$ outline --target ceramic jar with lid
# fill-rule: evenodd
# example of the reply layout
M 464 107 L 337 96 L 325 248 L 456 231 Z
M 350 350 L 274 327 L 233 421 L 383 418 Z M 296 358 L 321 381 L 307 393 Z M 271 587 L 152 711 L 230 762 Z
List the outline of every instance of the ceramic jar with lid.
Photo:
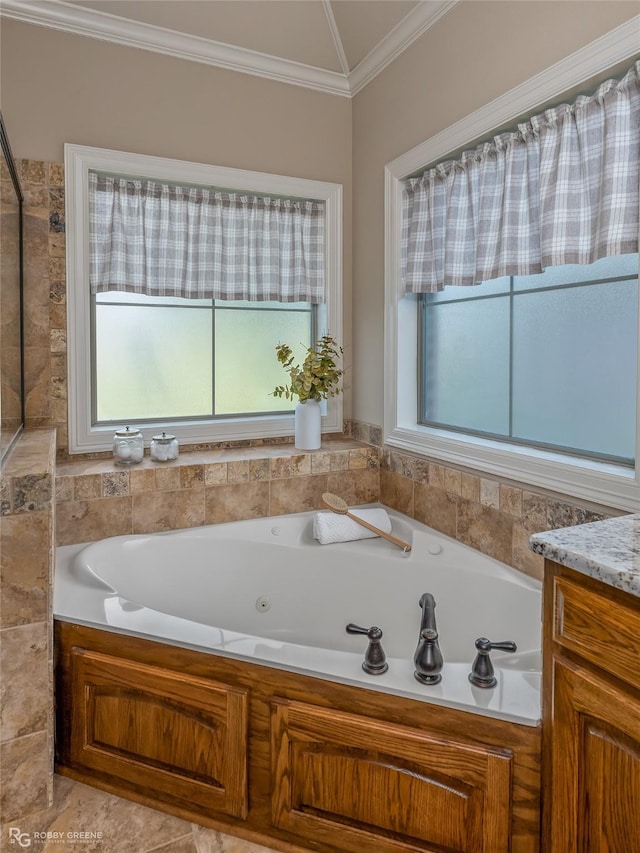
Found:
M 127 426 L 126 429 L 116 430 L 113 440 L 113 455 L 116 464 L 128 465 L 138 463 L 142 461 L 144 453 L 144 442 L 141 430 Z
M 177 438 L 173 435 L 163 432 L 162 434 L 153 436 L 150 446 L 150 455 L 153 460 L 159 462 L 173 461 L 178 458 L 179 446 Z

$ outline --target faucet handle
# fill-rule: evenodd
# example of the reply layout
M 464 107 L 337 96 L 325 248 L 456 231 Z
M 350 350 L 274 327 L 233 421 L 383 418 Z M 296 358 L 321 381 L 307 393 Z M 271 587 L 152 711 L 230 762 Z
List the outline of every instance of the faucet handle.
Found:
M 475 642 L 475 646 L 477 650 L 477 654 L 468 677 L 470 682 L 477 687 L 488 688 L 494 687 L 497 683 L 494 673 L 494 668 L 490 658 L 490 652 L 493 650 L 500 650 L 512 653 L 517 651 L 517 646 L 515 642 L 511 641 L 492 642 L 484 637 L 480 637 Z
M 370 640 L 379 640 L 382 638 L 383 634 L 382 630 L 376 626 L 372 626 L 369 628 L 358 626 L 353 623 L 348 623 L 345 629 L 347 633 L 354 634 L 363 634 L 368 636 Z
M 383 631 L 378 626 L 373 626 L 366 628 L 350 623 L 345 627 L 346 633 L 355 634 L 365 634 L 369 639 L 369 644 L 365 654 L 364 662 L 362 664 L 362 669 L 369 674 L 374 675 L 380 675 L 388 670 L 388 665 L 385 654 L 380 641 L 383 635 Z
M 475 642 L 475 646 L 478 651 L 484 651 L 489 652 L 493 650 L 503 650 L 512 653 L 517 651 L 517 644 L 513 641 L 490 642 L 486 637 L 480 637 Z

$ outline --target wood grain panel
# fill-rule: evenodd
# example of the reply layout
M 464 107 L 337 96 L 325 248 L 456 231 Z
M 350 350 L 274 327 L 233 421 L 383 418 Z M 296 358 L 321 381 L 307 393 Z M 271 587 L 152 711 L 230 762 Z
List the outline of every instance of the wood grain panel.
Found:
M 473 750 L 502 752 L 505 747 L 512 756 L 511 787 L 501 804 L 510 814 L 511 853 L 539 853 L 540 759 L 540 729 L 376 691 L 344 685 L 271 667 L 68 623 L 56 622 L 56 771 L 83 782 L 271 848 L 292 853 L 344 853 L 343 829 L 328 821 L 330 830 L 309 833 L 304 837 L 274 825 L 272 818 L 273 769 L 270 739 L 272 704 L 277 697 L 338 712 L 335 725 L 342 726 L 340 714 L 358 716 L 367 722 L 370 734 L 361 733 L 358 747 L 337 746 L 343 756 L 353 749 L 367 750 L 387 731 L 376 726 L 391 723 L 432 739 L 435 748 L 439 743 L 463 744 Z M 249 802 L 246 820 L 217 809 L 215 800 L 206 806 L 123 780 L 106 769 L 95 771 L 73 749 L 74 740 L 84 736 L 74 717 L 76 687 L 72 678 L 72 660 L 77 647 L 115 659 L 157 668 L 169 677 L 170 698 L 181 696 L 173 676 L 184 676 L 212 684 L 231 685 L 246 693 L 248 710 Z M 432 764 L 427 770 L 420 755 L 415 762 L 424 778 L 443 781 L 435 764 L 440 755 L 434 751 Z M 494 772 L 491 762 L 486 770 L 488 790 L 501 790 L 501 761 Z M 379 853 L 379 834 L 371 833 L 371 839 L 360 846 L 359 853 Z M 413 768 L 414 758 L 394 756 L 394 766 L 403 771 Z M 496 809 L 495 826 L 488 831 L 499 834 L 504 811 Z M 493 809 L 484 812 L 481 819 L 488 825 L 495 823 Z M 301 738 L 302 746 L 313 742 L 313 736 Z M 396 804 L 400 818 L 407 806 Z M 332 741 L 325 732 L 323 750 Z M 438 849 L 422 844 L 419 851 Z M 467 760 L 456 762 L 464 770 Z M 500 847 L 490 853 L 504 853 Z M 117 744 L 127 744 L 126 738 Z
M 629 853 L 640 850 L 640 812 L 637 807 L 640 788 L 640 717 L 635 699 L 625 695 L 612 684 L 567 660 L 557 658 L 554 662 L 554 709 L 553 738 L 551 746 L 552 790 L 550 825 L 551 849 L 569 853 Z
M 583 730 L 582 737 L 584 760 L 584 773 L 580 791 L 581 811 L 586 817 L 578 847 L 586 853 L 619 853 L 632 849 L 631 843 L 640 851 L 640 814 L 638 807 L 640 800 L 640 744 L 632 740 L 614 726 L 587 717 L 582 720 Z M 611 783 L 613 778 L 616 782 L 615 788 Z
M 97 771 L 101 771 L 142 789 L 242 817 L 247 813 L 247 691 L 210 681 L 74 647 L 71 654 L 73 693 L 73 726 L 80 735 L 72 740 L 71 760 Z
M 606 605 L 607 598 L 604 592 L 590 589 L 565 577 L 555 577 L 554 584 L 553 640 L 559 645 L 573 652 L 599 668 L 622 679 L 640 689 L 640 609 L 635 598 L 636 607 L 625 606 L 617 602 L 615 608 Z
M 511 756 L 505 751 L 481 749 L 450 740 L 441 740 L 392 723 L 373 723 L 365 718 L 292 702 L 280 701 L 273 704 L 272 729 L 273 781 L 273 823 L 303 837 L 321 836 L 347 852 L 373 848 L 380 853 L 434 850 L 485 853 L 509 850 L 510 820 Z M 493 815 L 491 822 L 484 821 L 484 813 Z

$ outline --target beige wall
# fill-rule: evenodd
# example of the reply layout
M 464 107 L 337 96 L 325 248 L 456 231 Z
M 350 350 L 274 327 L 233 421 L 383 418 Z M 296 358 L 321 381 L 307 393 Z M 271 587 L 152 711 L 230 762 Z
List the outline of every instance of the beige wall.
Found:
M 346 355 L 350 355 L 351 295 L 351 103 L 350 99 L 144 51 L 1 19 L 1 78 L 2 110 L 15 158 L 61 163 L 66 142 L 334 182 L 344 185 L 344 340 Z M 350 393 L 345 393 L 345 417 L 350 416 Z
M 624 22 L 640 10 L 638 2 L 607 2 L 503 0 L 499 2 L 468 1 L 460 3 L 357 95 L 353 103 L 353 274 L 353 418 L 381 425 L 383 418 L 383 247 L 384 243 L 383 172 L 385 164 L 502 94 Z
M 70 142 L 192 161 L 341 182 L 349 189 L 351 168 L 351 100 L 198 63 L 2 19 L 0 33 L 2 40 L 2 108 L 15 158 L 62 162 L 64 142 Z

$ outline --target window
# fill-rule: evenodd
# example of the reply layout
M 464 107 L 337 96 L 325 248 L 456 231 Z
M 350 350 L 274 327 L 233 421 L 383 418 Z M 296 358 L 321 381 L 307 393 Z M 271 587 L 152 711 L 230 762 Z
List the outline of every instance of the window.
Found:
M 633 234 L 627 220 L 624 247 L 597 262 L 565 259 L 543 263 L 544 274 L 507 268 L 493 275 L 475 275 L 433 294 L 420 293 L 408 283 L 421 281 L 420 265 L 434 246 L 450 248 L 449 219 L 437 221 L 414 266 L 407 267 L 406 186 L 413 186 L 429 164 L 440 164 L 453 152 L 465 152 L 483 138 L 546 105 L 595 76 L 594 54 L 604 69 L 636 54 L 632 24 L 562 61 L 387 164 L 385 171 L 385 364 L 384 440 L 387 445 L 471 470 L 622 509 L 640 512 L 640 467 L 637 458 L 640 424 L 638 353 L 638 288 L 637 221 Z M 621 193 L 637 191 L 637 162 L 618 172 Z M 454 239 L 465 245 L 469 233 L 458 226 Z M 566 197 L 574 215 L 581 216 L 571 194 Z M 626 144 L 637 147 L 637 134 L 629 135 Z M 448 285 L 447 276 L 458 271 L 449 265 L 443 284 Z M 611 208 L 612 222 L 617 216 L 617 201 Z
M 539 275 L 501 278 L 472 287 L 447 287 L 441 292 L 420 296 L 420 424 L 440 428 L 632 466 L 636 458 L 635 436 L 638 292 L 638 254 L 614 256 L 586 266 L 568 265 L 552 268 Z
M 315 339 L 315 308 L 309 303 L 251 302 L 152 297 L 121 292 L 96 294 L 92 301 L 94 333 L 92 337 L 94 393 L 93 423 L 97 425 L 133 422 L 140 424 L 161 420 L 165 423 L 189 420 L 255 416 L 291 410 L 291 403 L 269 395 L 282 380 L 282 369 L 275 357 L 275 346 L 283 340 L 298 348 L 300 358 Z
M 65 147 L 67 193 L 69 338 L 69 451 L 84 452 L 110 448 L 114 425 L 134 424 L 142 428 L 146 438 L 168 425 L 184 444 L 285 435 L 293 433 L 292 404 L 271 395 L 273 388 L 285 378 L 275 355 L 275 345 L 283 340 L 303 352 L 325 329 L 341 339 L 341 186 L 332 184 L 69 145 Z M 133 286 L 121 272 L 131 269 L 125 264 L 109 271 L 119 289 L 94 287 L 95 255 L 90 256 L 96 217 L 92 192 L 102 175 L 106 184 L 112 175 L 129 187 L 144 181 L 160 182 L 172 189 L 189 188 L 224 195 L 225 207 L 233 192 L 244 202 L 246 193 L 259 198 L 310 199 L 323 215 L 325 299 L 320 303 L 274 299 L 228 298 L 186 298 L 163 286 L 153 296 Z M 331 398 L 323 413 L 323 431 L 342 430 L 341 399 Z M 181 253 L 166 262 L 181 268 Z M 243 255 L 233 246 L 232 259 Z M 120 233 L 132 233 L 127 222 Z M 163 278 L 160 268 L 152 280 Z

